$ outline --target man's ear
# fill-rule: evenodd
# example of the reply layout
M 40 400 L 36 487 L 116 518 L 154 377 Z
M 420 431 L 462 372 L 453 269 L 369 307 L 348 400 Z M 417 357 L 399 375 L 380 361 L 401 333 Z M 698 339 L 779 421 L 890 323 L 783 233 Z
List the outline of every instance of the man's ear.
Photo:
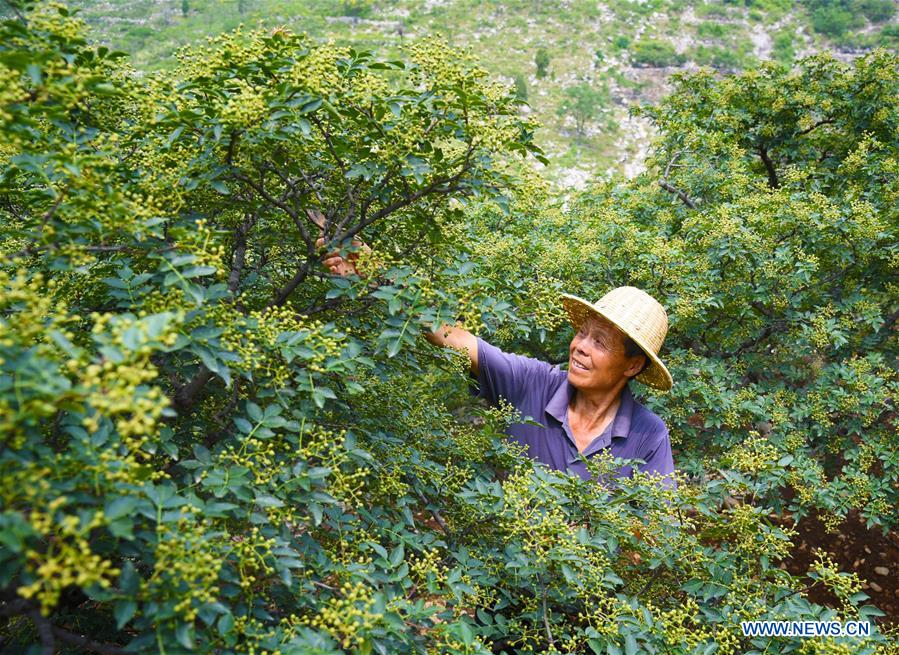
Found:
M 645 364 L 649 361 L 647 356 L 644 353 L 630 358 L 630 363 L 624 374 L 630 378 L 634 377 L 643 369 Z

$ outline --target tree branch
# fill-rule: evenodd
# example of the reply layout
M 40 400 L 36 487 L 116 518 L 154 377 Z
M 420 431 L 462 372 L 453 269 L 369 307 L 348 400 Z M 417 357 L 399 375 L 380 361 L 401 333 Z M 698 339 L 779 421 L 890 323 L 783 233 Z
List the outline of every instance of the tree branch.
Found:
M 449 539 L 453 539 L 453 535 L 441 514 L 438 510 L 430 507 L 430 502 L 429 501 L 422 491 L 416 488 L 415 491 L 418 497 L 427 508 L 443 532 Z
M 353 187 L 347 175 L 347 167 L 336 151 L 333 145 L 331 134 L 318 117 L 313 114 L 309 117 L 313 125 L 314 123 L 321 133 L 329 152 L 335 161 L 341 172 L 341 177 L 345 183 L 345 191 L 347 202 L 347 208 L 343 215 L 350 217 L 355 216 L 357 202 L 353 192 Z M 329 216 L 328 223 L 325 228 L 326 235 L 333 216 Z
M 201 364 L 197 372 L 191 380 L 177 390 L 173 399 L 176 409 L 182 410 L 190 408 L 196 400 L 196 397 L 214 375 L 205 365 Z
M 647 580 L 645 584 L 641 589 L 636 595 L 636 598 L 640 599 L 651 587 L 662 572 L 662 567 L 658 566 L 653 572 Z
M 56 647 L 53 628 L 49 621 L 41 613 L 38 609 L 32 609 L 27 614 L 33 623 L 40 639 L 41 643 L 41 655 L 54 655 Z
M 683 203 L 690 209 L 695 210 L 696 208 L 695 204 L 685 192 L 672 185 L 668 181 L 671 169 L 683 153 L 683 151 L 677 151 L 672 157 L 667 164 L 663 175 L 663 179 L 659 182 L 660 187 L 665 190 L 678 196 Z
M 236 149 L 239 137 L 241 133 L 239 130 L 232 130 L 230 133 L 229 143 L 226 155 L 226 162 L 229 166 L 233 164 L 233 159 Z
M 290 281 L 276 293 L 275 297 L 267 304 L 267 307 L 273 307 L 282 305 L 299 284 L 303 282 L 308 275 L 310 268 L 310 261 L 307 259 Z
M 474 146 L 470 145 L 460 169 L 457 173 L 448 178 L 441 178 L 433 181 L 428 186 L 400 199 L 381 209 L 371 216 L 365 218 L 352 228 L 337 236 L 335 240 L 339 243 L 352 239 L 364 228 L 398 210 L 410 205 L 425 196 L 431 194 L 444 194 L 451 193 L 457 190 L 459 186 L 454 186 L 470 168 L 470 159 Z
M 80 648 L 84 650 L 102 655 L 132 655 L 131 651 L 128 651 L 124 648 L 114 644 L 110 644 L 96 641 L 62 628 L 53 626 L 52 633 L 58 640 Z
M 768 176 L 769 187 L 773 189 L 778 189 L 780 185 L 773 162 L 770 158 L 767 149 L 763 146 L 759 146 L 758 152 L 765 166 Z
M 660 187 L 665 190 L 676 195 L 688 208 L 695 210 L 696 206 L 693 202 L 684 192 L 661 179 L 659 182 Z
M 232 295 L 235 295 L 240 283 L 240 279 L 245 263 L 245 256 L 247 248 L 247 235 L 249 231 L 255 224 L 258 218 L 258 212 L 251 214 L 247 214 L 240 226 L 235 229 L 235 248 L 232 260 L 232 268 L 229 277 L 228 288 Z
M 817 122 L 810 127 L 804 130 L 802 130 L 796 133 L 796 136 L 800 136 L 805 135 L 824 125 L 829 124 L 833 124 L 836 120 L 833 118 L 827 118 Z
M 547 606 L 547 600 L 546 587 L 541 576 L 538 575 L 538 580 L 541 586 L 542 606 L 542 618 L 547 637 L 549 647 L 554 649 L 555 645 L 554 640 L 549 621 L 549 614 Z
M 4 618 L 24 613 L 27 609 L 33 606 L 32 602 L 26 599 L 20 598 L 15 599 L 4 603 L 0 606 L 0 618 Z

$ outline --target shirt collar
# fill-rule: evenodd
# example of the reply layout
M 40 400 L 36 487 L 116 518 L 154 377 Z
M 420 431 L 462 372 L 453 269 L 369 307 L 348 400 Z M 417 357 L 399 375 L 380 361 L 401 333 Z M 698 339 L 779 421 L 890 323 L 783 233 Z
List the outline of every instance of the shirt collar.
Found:
M 634 399 L 628 384 L 622 389 L 620 404 L 615 417 L 609 428 L 603 434 L 610 433 L 609 437 L 627 437 L 630 430 L 634 406 Z M 576 388 L 566 379 L 565 383 L 561 385 L 547 403 L 545 407 L 545 412 L 557 419 L 562 425 L 567 425 L 567 412 L 569 404 L 576 392 Z

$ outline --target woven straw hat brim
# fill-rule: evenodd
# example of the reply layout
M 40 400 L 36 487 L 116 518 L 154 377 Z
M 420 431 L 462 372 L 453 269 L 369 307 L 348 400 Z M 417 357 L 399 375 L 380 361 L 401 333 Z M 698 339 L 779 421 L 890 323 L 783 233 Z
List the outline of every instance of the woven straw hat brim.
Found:
M 640 335 L 623 327 L 615 317 L 600 311 L 591 303 L 581 298 L 568 294 L 562 294 L 562 302 L 571 323 L 575 330 L 578 330 L 587 318 L 592 315 L 597 315 L 611 322 L 636 343 L 650 360 L 649 366 L 633 379 L 659 390 L 668 391 L 673 387 L 673 378 L 665 365 L 647 344 L 644 338 Z

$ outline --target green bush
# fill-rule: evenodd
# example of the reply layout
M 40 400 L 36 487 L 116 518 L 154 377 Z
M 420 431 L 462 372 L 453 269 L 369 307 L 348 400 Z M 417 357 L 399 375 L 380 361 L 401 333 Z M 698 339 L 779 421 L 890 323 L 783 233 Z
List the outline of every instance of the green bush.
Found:
M 522 102 L 527 102 L 528 96 L 527 84 L 524 76 L 520 74 L 516 74 L 513 79 L 515 97 Z
M 740 362 L 732 390 L 753 399 L 736 412 L 747 412 L 736 423 L 759 432 L 769 444 L 804 444 L 792 453 L 797 486 L 818 507 L 839 515 L 849 506 L 859 507 L 869 523 L 895 529 L 897 517 L 883 511 L 895 502 L 897 469 L 892 451 L 894 421 L 882 412 L 895 401 L 896 373 L 891 361 L 897 345 L 888 332 L 899 316 L 889 272 L 897 246 L 897 212 L 890 180 L 881 173 L 895 165 L 898 152 L 892 134 L 899 116 L 889 105 L 897 92 L 886 81 L 897 56 L 881 51 L 859 59 L 852 69 L 825 56 L 805 60 L 795 73 L 772 64 L 717 83 L 705 73 L 681 80 L 679 92 L 649 112 L 664 137 L 654 161 L 663 171 L 673 157 L 679 165 L 668 181 L 698 208 L 696 215 L 675 194 L 671 201 L 682 204 L 646 223 L 644 248 L 661 234 L 666 235 L 665 263 L 648 254 L 643 258 L 650 270 L 665 270 L 674 296 L 668 303 L 685 305 L 677 320 L 683 333 L 694 335 L 687 359 L 703 371 L 701 351 L 725 365 L 734 357 Z M 785 400 L 777 408 L 761 409 L 767 395 Z M 730 419 L 716 429 L 713 443 L 722 439 Z M 708 414 L 695 407 L 684 410 L 684 417 Z M 698 282 L 698 269 L 716 272 L 703 278 L 710 286 Z M 715 388 L 722 390 L 731 384 L 717 374 Z M 629 278 L 645 285 L 650 281 L 630 271 Z M 684 425 L 681 429 L 701 440 L 701 433 Z
M 885 47 L 895 47 L 899 42 L 899 25 L 890 25 L 883 28 L 878 36 L 879 44 Z
M 698 17 L 703 17 L 713 16 L 723 18 L 730 18 L 732 11 L 725 3 L 720 4 L 709 2 L 705 2 L 705 3 L 698 5 L 695 10 Z
M 372 0 L 341 0 L 341 11 L 342 15 L 350 17 L 361 17 L 367 15 L 370 11 L 373 4 Z
M 144 40 L 154 35 L 156 31 L 152 28 L 144 25 L 135 25 L 137 26 L 130 27 L 127 32 L 128 36 L 135 39 Z
M 697 34 L 703 38 L 713 38 L 720 39 L 733 34 L 736 30 L 736 26 L 716 21 L 706 21 L 699 24 L 697 28 Z
M 616 35 L 613 40 L 613 44 L 617 49 L 622 50 L 627 49 L 631 42 L 630 38 L 624 35 Z
M 691 51 L 689 55 L 691 59 L 701 66 L 710 66 L 720 70 L 731 71 L 736 71 L 743 67 L 744 63 L 744 59 L 738 51 L 733 48 L 724 47 L 712 45 L 713 46 L 700 45 Z
M 535 54 L 536 75 L 538 79 L 542 79 L 546 77 L 550 61 L 549 54 L 545 48 L 538 48 Z
M 792 63 L 795 57 L 795 52 L 793 46 L 795 36 L 788 30 L 783 30 L 778 32 L 774 36 L 772 46 L 772 52 L 774 57 L 778 62 L 788 65 Z
M 638 66 L 660 67 L 675 66 L 682 64 L 685 60 L 685 56 L 677 54 L 672 44 L 657 40 L 642 40 L 635 43 L 631 51 L 631 57 L 634 64 Z
M 860 28 L 865 22 L 865 18 L 873 22 L 883 22 L 889 20 L 895 12 L 895 3 L 890 0 L 806 0 L 805 3 L 810 12 L 813 28 L 818 32 L 831 37 L 842 37 L 852 28 Z
M 879 52 L 848 67 L 822 58 L 803 62 L 795 75 L 769 67 L 719 82 L 706 73 L 680 78 L 673 96 L 648 112 L 661 133 L 651 172 L 628 184 L 600 186 L 562 211 L 524 157 L 543 159 L 507 85 L 491 83 L 471 58 L 432 40 L 410 44 L 396 60 L 315 41 L 284 31 L 227 34 L 181 54 L 175 70 L 137 77 L 119 54 L 91 44 L 65 9 L 44 3 L 0 24 L 0 577 L 3 645 L 9 652 L 262 653 L 718 653 L 785 652 L 794 640 L 742 637 L 741 619 L 876 618 L 858 579 L 819 556 L 807 576 L 793 577 L 778 565 L 789 552 L 791 531 L 768 518 L 775 512 L 822 510 L 832 518 L 856 507 L 872 525 L 895 527 L 896 260 L 894 56 Z M 418 339 L 419 330 L 458 318 L 499 344 L 544 357 L 565 351 L 558 290 L 598 296 L 597 285 L 625 282 L 651 289 L 669 306 L 673 331 L 666 354 L 678 383 L 671 396 L 646 398 L 668 421 L 679 444 L 680 491 L 665 490 L 638 476 L 613 489 L 535 466 L 500 438 L 514 412 L 471 406 L 463 361 Z M 328 248 L 351 249 L 354 236 L 372 246 L 359 262 L 367 277 L 329 277 L 319 265 L 317 211 Z M 895 653 L 895 634 L 837 643 L 808 641 L 805 653 Z M 833 590 L 835 608 L 812 604 L 804 593 L 811 583 Z M 615 464 L 601 459 L 590 464 L 598 476 Z
M 600 119 L 611 99 L 608 88 L 604 81 L 595 82 L 581 82 L 565 89 L 563 94 L 563 98 L 556 111 L 560 117 L 569 117 L 574 120 L 577 134 L 581 136 L 586 134 L 587 125 Z
M 891 0 L 861 0 L 856 5 L 863 15 L 872 22 L 879 23 L 888 21 L 896 14 L 896 3 Z
M 811 17 L 812 21 L 812 25 L 815 31 L 832 37 L 836 37 L 845 33 L 849 28 L 853 21 L 853 16 L 849 11 L 837 6 L 827 6 L 813 10 Z

